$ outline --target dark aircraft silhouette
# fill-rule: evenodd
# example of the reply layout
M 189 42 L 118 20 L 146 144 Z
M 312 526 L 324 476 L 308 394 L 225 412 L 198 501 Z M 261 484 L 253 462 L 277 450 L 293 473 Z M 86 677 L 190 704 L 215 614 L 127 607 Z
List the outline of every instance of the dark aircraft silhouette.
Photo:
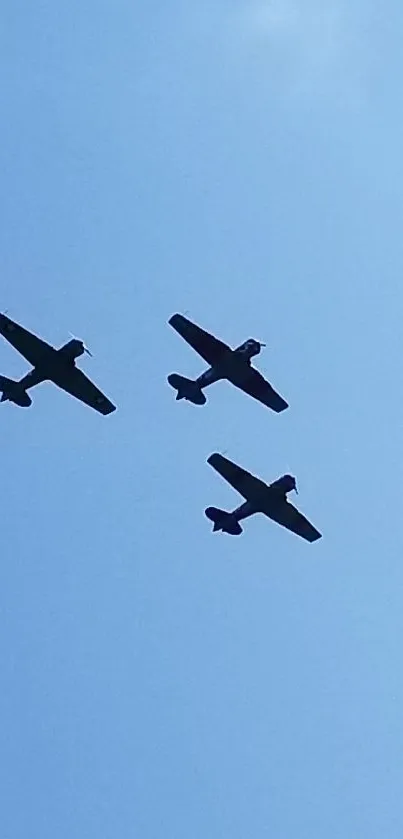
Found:
M 169 323 L 193 348 L 210 366 L 207 370 L 194 381 L 177 374 L 171 374 L 168 378 L 168 382 L 177 392 L 176 400 L 185 399 L 197 405 L 203 405 L 207 400 L 202 390 L 209 385 L 222 379 L 226 379 L 234 385 L 278 413 L 288 408 L 288 404 L 251 364 L 251 358 L 260 353 L 261 347 L 265 345 L 253 339 L 249 339 L 237 348 L 233 350 L 227 345 L 199 327 L 180 314 L 175 314 L 170 318 Z
M 208 507 L 205 511 L 206 516 L 213 522 L 213 532 L 220 531 L 233 535 L 240 535 L 242 531 L 239 521 L 259 512 L 264 514 L 274 521 L 310 542 L 318 540 L 322 534 L 287 500 L 287 493 L 293 490 L 297 491 L 295 478 L 290 475 L 284 475 L 269 485 L 249 473 L 220 454 L 216 453 L 209 457 L 207 462 L 246 499 L 244 503 L 233 511 L 229 512 L 212 507 Z
M 51 381 L 62 389 L 102 414 L 106 415 L 117 409 L 76 365 L 76 358 L 86 352 L 91 355 L 82 342 L 77 339 L 73 339 L 59 349 L 54 348 L 3 314 L 0 314 L 0 332 L 15 349 L 32 365 L 33 369 L 20 380 L 16 381 L 0 375 L 0 389 L 2 393 L 1 402 L 10 401 L 22 407 L 29 407 L 33 402 L 26 391 L 46 380 Z

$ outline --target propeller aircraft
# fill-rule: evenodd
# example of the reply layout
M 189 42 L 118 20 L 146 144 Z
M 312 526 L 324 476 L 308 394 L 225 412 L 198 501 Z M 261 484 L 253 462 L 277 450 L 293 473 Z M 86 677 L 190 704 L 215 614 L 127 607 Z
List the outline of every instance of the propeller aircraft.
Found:
M 104 395 L 76 365 L 76 359 L 85 353 L 92 355 L 81 340 L 72 337 L 70 341 L 60 348 L 56 349 L 14 321 L 4 314 L 0 314 L 0 334 L 32 365 L 32 369 L 18 382 L 4 376 L 0 376 L 0 390 L 2 394 L 0 402 L 10 401 L 21 407 L 28 407 L 32 404 L 32 400 L 27 391 L 44 381 L 51 381 L 59 387 L 105 416 L 116 410 L 116 406 Z
M 250 338 L 234 350 L 227 345 L 180 314 L 175 314 L 170 318 L 169 323 L 178 333 L 204 360 L 210 366 L 195 381 L 177 374 L 168 375 L 168 382 L 177 392 L 176 400 L 184 399 L 198 405 L 206 404 L 206 397 L 203 391 L 206 387 L 220 380 L 225 379 L 277 413 L 281 412 L 288 408 L 288 404 L 264 378 L 258 370 L 252 366 L 251 361 L 252 357 L 258 355 L 265 344 Z
M 205 510 L 205 514 L 213 524 L 213 532 L 221 531 L 233 535 L 240 535 L 242 531 L 240 521 L 260 512 L 277 523 L 298 535 L 309 542 L 317 541 L 323 535 L 287 500 L 287 494 L 294 489 L 297 493 L 295 477 L 287 474 L 268 485 L 219 453 L 214 453 L 208 458 L 207 462 L 229 483 L 243 496 L 246 501 L 230 513 L 215 507 L 209 507 Z

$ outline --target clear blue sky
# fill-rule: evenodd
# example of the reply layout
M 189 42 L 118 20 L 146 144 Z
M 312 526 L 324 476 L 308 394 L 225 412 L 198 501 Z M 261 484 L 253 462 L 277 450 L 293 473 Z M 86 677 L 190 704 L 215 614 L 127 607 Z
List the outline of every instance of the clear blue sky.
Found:
M 3 7 L 1 38 L 0 250 L 1 308 L 51 342 L 62 345 L 70 331 L 84 339 L 95 355 L 79 363 L 118 405 L 117 413 L 104 419 L 47 384 L 36 389 L 31 410 L 0 405 L 2 485 L 0 587 L 0 834 L 5 839 L 400 839 L 403 834 L 403 756 L 402 316 L 403 220 L 401 3 L 284 0 L 148 3 L 8 0 Z M 233 345 L 252 336 L 269 343 L 257 363 L 292 406 L 278 417 L 224 384 L 214 385 L 204 409 L 176 402 L 165 378 L 172 371 L 196 376 L 204 365 L 165 323 L 174 311 L 182 311 Z M 211 534 L 203 507 L 236 505 L 238 497 L 205 463 L 217 449 L 269 481 L 290 470 L 299 480 L 299 505 L 325 536 L 311 547 L 262 518 L 250 518 L 240 539 Z M 25 362 L 2 341 L 0 372 L 17 376 L 27 370 Z

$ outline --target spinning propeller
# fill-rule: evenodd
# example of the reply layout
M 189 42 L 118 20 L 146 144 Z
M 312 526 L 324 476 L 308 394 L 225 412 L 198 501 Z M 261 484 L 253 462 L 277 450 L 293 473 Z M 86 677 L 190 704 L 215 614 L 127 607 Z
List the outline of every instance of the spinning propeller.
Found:
M 296 480 L 294 476 L 291 476 L 294 484 L 292 489 L 294 490 L 297 495 L 299 494 L 298 491 Z
M 286 464 L 286 471 L 284 476 L 289 482 L 289 489 L 287 489 L 287 492 L 291 492 L 294 491 L 298 495 L 298 491 L 296 479 L 292 471 L 287 468 L 289 464 Z
M 82 340 L 77 338 L 77 337 L 70 332 L 69 333 L 70 337 L 74 340 L 79 342 L 82 346 L 85 353 L 89 355 L 91 357 L 93 357 L 93 355 L 89 349 L 87 348 Z

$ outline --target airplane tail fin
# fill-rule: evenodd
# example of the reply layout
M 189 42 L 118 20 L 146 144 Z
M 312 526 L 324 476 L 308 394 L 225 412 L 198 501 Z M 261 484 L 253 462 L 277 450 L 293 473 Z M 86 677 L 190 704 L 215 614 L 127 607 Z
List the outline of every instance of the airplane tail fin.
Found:
M 205 510 L 205 514 L 209 520 L 213 522 L 213 532 L 221 531 L 233 535 L 239 535 L 243 532 L 241 527 L 234 515 L 223 510 L 213 507 L 209 507 Z
M 22 407 L 29 407 L 32 403 L 30 396 L 18 382 L 4 376 L 0 376 L 0 392 L 2 393 L 0 402 L 10 401 Z
M 206 398 L 198 384 L 194 381 L 177 374 L 172 374 L 167 378 L 168 382 L 177 392 L 176 400 L 184 399 L 198 405 L 202 405 L 206 403 Z

